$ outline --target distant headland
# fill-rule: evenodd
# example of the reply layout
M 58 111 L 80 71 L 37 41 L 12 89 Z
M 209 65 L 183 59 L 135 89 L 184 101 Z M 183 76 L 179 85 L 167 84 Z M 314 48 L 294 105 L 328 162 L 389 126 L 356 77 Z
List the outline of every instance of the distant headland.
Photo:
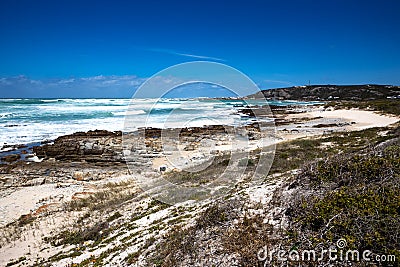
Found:
M 363 100 L 394 99 L 400 99 L 400 86 L 388 85 L 365 84 L 367 85 L 317 85 L 297 86 L 282 88 L 269 89 L 247 96 L 247 98 L 260 98 L 286 100 Z

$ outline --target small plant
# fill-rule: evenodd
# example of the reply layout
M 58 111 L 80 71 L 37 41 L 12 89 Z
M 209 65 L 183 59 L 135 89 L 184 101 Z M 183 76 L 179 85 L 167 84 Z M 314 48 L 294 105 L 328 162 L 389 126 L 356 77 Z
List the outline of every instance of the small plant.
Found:
M 109 227 L 107 221 L 102 223 L 98 223 L 91 227 L 80 230 L 73 231 L 67 230 L 62 231 L 60 234 L 54 237 L 45 237 L 43 241 L 50 242 L 54 246 L 58 246 L 68 244 L 81 244 L 85 242 L 90 240 L 95 241 L 99 241 L 108 235 L 109 231 Z
M 20 227 L 25 225 L 33 223 L 33 222 L 35 219 L 35 217 L 31 214 L 27 214 L 25 215 L 21 215 L 19 219 L 18 220 L 18 226 L 20 226 Z
M 255 254 L 259 249 L 267 244 L 272 241 L 270 236 L 272 232 L 272 226 L 263 222 L 262 216 L 257 215 L 252 217 L 246 216 L 237 224 L 233 226 L 225 232 L 222 239 L 222 243 L 227 253 L 238 255 L 240 257 L 239 261 L 242 266 L 256 266 L 260 263 L 255 256 Z
M 196 228 L 198 229 L 202 229 L 206 227 L 210 227 L 212 226 L 219 225 L 229 220 L 228 216 L 229 216 L 227 209 L 221 205 L 216 204 L 209 207 L 202 213 L 200 215 L 196 220 Z
M 21 257 L 15 260 L 13 260 L 6 264 L 8 265 L 5 266 L 13 266 L 26 260 L 26 257 Z
M 123 215 L 119 213 L 119 211 L 115 212 L 114 214 L 107 218 L 107 222 L 111 222 L 118 218 L 119 218 Z

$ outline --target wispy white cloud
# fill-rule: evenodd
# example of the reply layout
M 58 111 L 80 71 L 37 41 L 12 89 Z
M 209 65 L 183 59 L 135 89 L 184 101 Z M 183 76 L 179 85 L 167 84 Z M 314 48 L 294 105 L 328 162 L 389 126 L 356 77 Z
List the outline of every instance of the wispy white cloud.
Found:
M 192 97 L 207 96 L 211 97 L 230 96 L 230 91 L 214 84 L 200 83 L 186 84 L 186 80 L 175 76 L 154 76 L 151 80 L 151 84 L 147 83 L 147 87 L 139 92 L 136 90 L 148 79 L 131 75 L 122 75 L 124 76 L 112 75 L 108 76 L 100 75 L 99 76 L 85 77 L 54 78 L 48 79 L 32 79 L 26 76 L 17 76 L 0 78 L 0 98 L 131 98 L 135 93 L 135 97 L 160 97 L 160 88 L 172 88 L 167 94 L 168 97 Z
M 220 58 L 208 56 L 201 55 L 197 55 L 192 53 L 187 53 L 173 50 L 169 49 L 150 48 L 149 48 L 143 50 L 154 52 L 169 54 L 174 55 L 182 56 L 191 58 L 207 60 L 220 61 L 227 61 L 225 60 Z
M 57 82 L 60 84 L 65 84 L 72 83 L 76 80 L 73 78 L 69 79 L 64 79 Z
M 275 83 L 282 84 L 291 85 L 292 83 L 288 81 L 280 80 L 274 80 L 268 79 L 263 81 L 266 83 Z
M 131 97 L 135 90 L 147 79 L 131 75 L 127 75 L 119 76 L 115 75 L 107 76 L 102 75 L 90 77 L 76 78 L 71 78 L 33 79 L 20 75 L 22 76 L 6 77 L 0 79 L 0 97 L 19 97 L 23 98 L 38 97 L 53 97 L 57 98 L 80 97 L 96 98 L 107 97 Z

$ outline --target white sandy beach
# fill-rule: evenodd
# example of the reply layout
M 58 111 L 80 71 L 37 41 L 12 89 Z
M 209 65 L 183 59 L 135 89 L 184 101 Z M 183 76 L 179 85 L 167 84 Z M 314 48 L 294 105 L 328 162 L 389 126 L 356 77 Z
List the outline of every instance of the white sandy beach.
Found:
M 354 109 L 348 110 L 343 109 L 339 110 L 332 110 L 325 111 L 321 109 L 315 110 L 315 108 L 307 112 L 289 115 L 288 118 L 316 118 L 315 122 L 314 120 L 308 121 L 300 125 L 306 126 L 316 122 L 321 123 L 334 122 L 346 122 L 350 123 L 342 127 L 336 127 L 336 131 L 352 131 L 365 129 L 375 127 L 384 127 L 400 121 L 400 117 L 383 115 L 370 111 Z M 69 198 L 75 193 L 83 189 L 82 186 L 54 189 L 55 185 L 46 184 L 42 186 L 28 187 L 24 187 L 17 190 L 13 193 L 7 196 L 1 198 L 2 206 L 0 209 L 0 224 L 6 224 L 22 215 L 36 209 L 41 199 L 47 199 L 57 195 L 63 195 L 65 200 Z M 317 129 L 313 132 L 306 130 L 293 133 L 282 133 L 279 129 L 283 127 L 278 127 L 278 135 L 280 138 L 275 139 L 276 143 L 306 137 L 310 137 L 323 134 L 324 128 Z M 161 165 L 166 165 L 171 168 L 173 167 L 167 158 L 163 157 L 153 158 L 153 169 L 158 170 Z M 198 151 L 192 151 L 190 152 L 181 150 L 181 156 L 189 161 L 199 153 Z M 224 144 L 213 148 L 220 151 L 225 151 L 233 147 L 229 145 Z M 258 142 L 254 141 L 250 144 L 252 149 L 257 148 Z M 250 147 L 243 147 L 248 143 L 243 143 L 242 150 Z M 235 144 L 234 148 L 238 148 L 238 144 Z M 114 179 L 105 179 L 103 182 Z
M 281 141 L 289 141 L 298 138 L 306 138 L 334 132 L 340 132 L 355 131 L 377 127 L 385 127 L 400 121 L 400 118 L 392 115 L 384 115 L 373 111 L 354 109 L 347 109 L 329 110 L 320 107 L 316 108 L 311 108 L 305 112 L 287 115 L 286 119 L 290 120 L 292 119 L 296 119 L 300 120 L 306 118 L 306 120 L 288 125 L 277 126 L 278 135 L 281 137 Z M 318 125 L 328 125 L 323 127 L 315 127 Z
M 385 127 L 391 124 L 398 122 L 400 119 L 399 117 L 379 114 L 373 111 L 354 109 L 346 110 L 348 109 L 341 109 L 337 110 L 333 110 L 315 111 L 307 112 L 305 115 L 312 117 L 335 118 L 344 120 L 350 122 L 355 122 L 351 125 L 351 129 L 358 130 L 375 127 Z
M 400 117 L 379 114 L 373 111 L 354 109 L 326 110 L 319 107 L 310 108 L 305 112 L 287 115 L 286 119 L 308 119 L 299 122 L 282 125 L 277 127 L 277 137 L 273 141 L 277 143 L 300 138 L 312 137 L 325 134 L 327 128 L 334 132 L 347 131 L 355 131 L 375 127 L 384 127 L 400 121 Z M 47 203 L 51 203 L 56 205 L 71 199 L 72 196 L 80 192 L 86 192 L 90 189 L 79 183 L 65 188 L 57 188 L 55 184 L 48 184 L 29 187 L 21 187 L 17 189 L 11 194 L 1 197 L 0 200 L 3 204 L 0 210 L 0 225 L 6 225 L 24 214 L 34 213 L 39 207 Z M 248 150 L 256 149 L 258 142 L 255 140 L 250 143 L 243 143 L 243 148 L 238 144 L 231 145 L 228 140 L 224 140 L 213 147 L 213 150 L 220 151 L 224 151 L 232 149 L 232 147 Z M 180 146 L 181 156 L 185 159 L 190 161 L 199 157 L 199 153 L 207 154 L 211 151 L 185 151 Z M 158 157 L 152 159 L 152 173 L 157 172 L 160 166 L 165 164 L 172 168 L 171 163 L 164 157 Z M 129 178 L 127 175 L 119 177 L 111 177 L 102 181 L 94 182 L 94 184 L 104 184 L 107 182 L 118 182 Z M 15 248 L 9 250 L 5 261 L 0 261 L 4 263 L 19 256 L 21 251 Z M 340 126 L 328 127 L 314 127 L 319 124 L 336 124 Z

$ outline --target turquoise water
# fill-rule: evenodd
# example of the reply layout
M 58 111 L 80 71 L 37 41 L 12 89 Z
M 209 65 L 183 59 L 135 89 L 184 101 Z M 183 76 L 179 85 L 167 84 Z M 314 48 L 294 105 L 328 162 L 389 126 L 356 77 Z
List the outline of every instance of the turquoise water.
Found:
M 154 100 L 147 99 L 27 99 L 0 99 L 0 148 L 5 144 L 22 144 L 54 139 L 59 136 L 79 131 L 85 131 L 97 129 L 101 129 L 113 131 L 122 130 L 128 125 L 124 125 L 126 112 L 129 105 L 129 128 L 133 129 L 144 126 L 165 127 L 166 123 L 172 125 L 200 126 L 210 124 L 233 124 L 246 118 L 241 117 L 237 112 L 245 103 L 240 100 L 192 99 L 161 99 L 154 106 Z M 311 104 L 307 102 L 282 101 L 267 102 L 272 105 Z M 248 100 L 247 104 L 254 105 L 265 104 L 265 101 L 255 100 Z

